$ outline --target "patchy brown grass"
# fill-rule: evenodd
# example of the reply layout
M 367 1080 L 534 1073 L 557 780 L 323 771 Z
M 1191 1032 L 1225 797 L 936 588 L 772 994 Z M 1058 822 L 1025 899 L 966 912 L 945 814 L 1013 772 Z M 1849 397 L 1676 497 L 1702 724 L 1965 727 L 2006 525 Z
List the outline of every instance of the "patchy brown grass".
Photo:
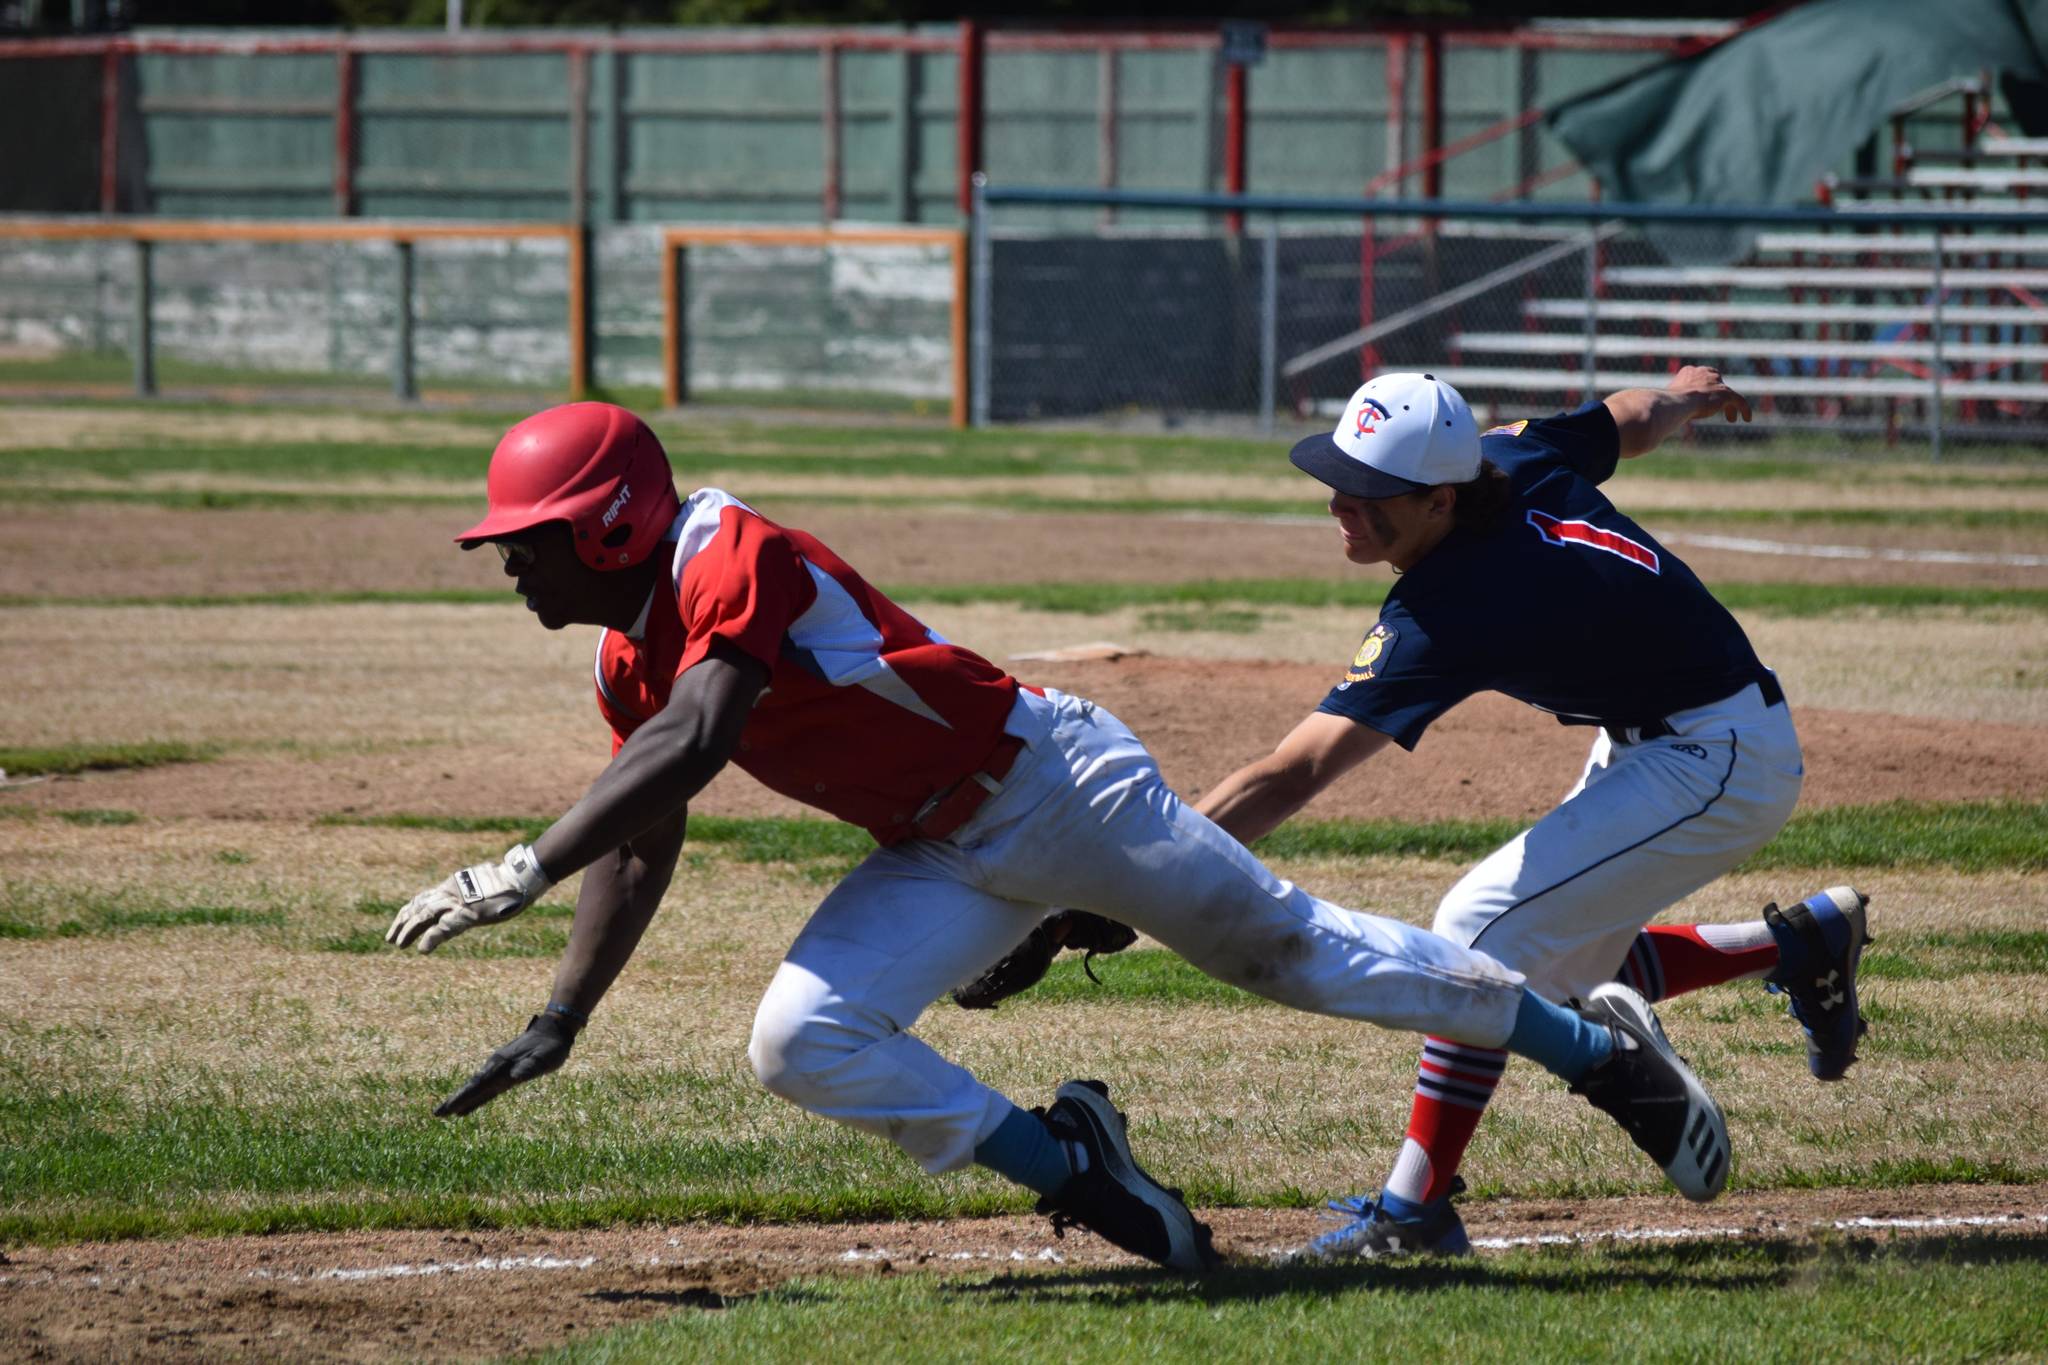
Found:
M 379 509 L 181 508 L 48 501 L 0 509 L 0 592 L 33 596 L 137 596 L 502 587 L 495 559 L 459 553 L 449 538 L 471 520 L 468 506 L 401 504 Z M 1175 582 L 1216 577 L 1342 578 L 1359 572 L 1342 563 L 1332 531 L 1319 523 L 1315 501 L 1300 504 L 1301 524 L 1232 518 L 1124 517 L 1096 514 L 860 508 L 809 502 L 803 490 L 764 499 L 749 483 L 737 487 L 766 514 L 817 534 L 877 583 Z M 1710 582 L 1788 581 L 2003 587 L 2048 586 L 2048 569 L 1992 564 L 1942 564 L 1762 556 L 1684 546 L 1681 556 Z M 1716 532 L 1785 542 L 2040 555 L 2040 536 L 2000 529 L 1720 525 L 1687 522 L 1686 533 Z M 480 487 L 447 490 L 482 501 Z
M 540 632 L 520 607 L 338 606 L 333 607 L 25 609 L 0 611 L 0 663 L 17 693 L 0 738 L 16 746 L 162 739 L 278 747 L 316 763 L 354 752 L 365 769 L 402 768 L 436 810 L 498 814 L 480 788 L 518 792 L 532 779 L 501 773 L 560 758 L 581 778 L 592 771 L 579 755 L 604 753 L 587 674 L 593 631 Z M 1105 637 L 1161 657 L 1111 664 L 1017 664 L 1023 675 L 1098 697 L 1154 741 L 1173 773 L 1213 782 L 1205 754 L 1251 756 L 1314 706 L 1363 627 L 1362 612 L 1288 609 L 1261 611 L 1249 632 L 1162 630 L 1140 610 L 1085 617 L 982 603 L 925 611 L 933 627 L 1002 661 L 1014 653 Z M 1810 742 L 1823 741 L 1828 712 L 1861 714 L 1853 728 L 1909 754 L 1944 725 L 1942 745 L 1968 754 L 1972 736 L 2048 726 L 2048 649 L 2022 623 L 1991 616 L 1920 612 L 1907 619 L 1879 616 L 1750 622 L 1760 653 L 1778 666 Z M 1452 713 L 1421 751 L 1426 758 L 1470 722 L 1505 733 L 1547 772 L 1585 741 L 1509 703 L 1484 697 Z M 2017 735 L 1996 745 L 2011 763 L 2012 796 L 2038 790 L 2027 755 L 2048 766 L 2040 746 Z M 241 777 L 216 771 L 132 776 L 145 788 L 237 786 Z M 1931 749 L 1918 776 L 1929 800 L 1969 764 L 1943 761 Z
M 499 608 L 440 605 L 216 608 L 21 609 L 0 611 L 0 659 L 23 699 L 6 720 L 7 742 L 26 744 L 153 738 L 290 742 L 321 746 L 425 740 L 462 742 L 483 734 L 523 734 L 587 714 L 593 630 L 540 631 L 516 603 Z M 2027 726 L 2048 726 L 2048 649 L 2025 618 L 1923 611 L 1906 618 L 1861 612 L 1825 619 L 1756 618 L 1747 623 L 1760 654 L 1777 667 L 1796 706 Z M 1168 659 L 1290 662 L 1341 667 L 1369 620 L 1369 613 L 1342 609 L 1257 608 L 1247 630 L 1170 629 L 1152 608 L 1085 616 L 984 603 L 929 607 L 920 613 L 935 629 L 995 659 L 1102 638 Z M 109 641 L 120 641 L 119 667 L 110 666 Z
M 0 1048 L 33 1047 L 44 1078 L 165 1096 L 229 1090 L 270 1106 L 319 1096 L 354 1074 L 431 1078 L 462 1069 L 515 1030 L 548 989 L 552 956 L 486 957 L 500 938 L 565 923 L 539 912 L 468 936 L 436 954 L 326 951 L 334 939 L 380 933 L 399 901 L 458 866 L 503 849 L 503 836 L 193 818 L 91 830 L 49 821 L 0 821 L 0 899 L 55 923 L 79 904 L 217 904 L 283 911 L 282 925 L 178 928 L 11 942 L 0 950 Z M 1106 1074 L 1142 1100 L 1143 1139 L 1164 1166 L 1254 1188 L 1340 1189 L 1377 1180 L 1407 1112 L 1415 1043 L 1406 1036 L 1275 1008 L 1226 1010 L 1117 996 L 1118 962 L 1097 964 L 1108 984 L 1097 1005 L 1021 1000 L 989 1016 L 935 1006 L 918 1031 L 1011 1094 L 1039 1096 L 1068 1074 Z M 1743 1171 L 1758 1178 L 1839 1158 L 1869 1163 L 1927 1158 L 1931 1122 L 1945 1134 L 1943 1150 L 2030 1165 L 2048 1161 L 2048 1127 L 2014 1123 L 2014 1097 L 2047 1094 L 2048 980 L 2014 975 L 1987 993 L 1982 978 L 1875 980 L 1865 993 L 1878 1029 L 1850 1084 L 1819 1088 L 1807 1077 L 1795 1027 L 1750 985 L 1704 992 L 1666 1006 L 1667 1025 L 1730 1107 Z M 743 1093 L 750 1132 L 789 1135 L 815 1121 L 755 1090 L 743 1056 L 756 997 L 822 889 L 803 875 L 700 851 L 680 875 L 640 954 L 576 1056 L 586 1074 L 626 1077 L 673 1068 Z M 1532 1067 L 1515 1067 L 1473 1152 L 1472 1177 L 1515 1186 L 1570 1183 L 1586 1170 L 1652 1188 L 1624 1140 Z M 1879 936 L 2038 927 L 2042 906 L 2037 878 L 1918 872 L 1885 874 L 1869 884 Z M 1461 869 L 1445 862 L 1315 859 L 1278 870 L 1340 902 L 1422 924 Z M 1765 900 L 1801 896 L 1829 879 L 1818 871 L 1727 877 L 1668 914 L 1673 920 L 1748 920 Z M 538 1086 L 500 1119 L 536 1133 L 563 1119 L 560 1094 Z M 670 1102 L 625 1088 L 610 1122 L 688 1124 Z
M 219 763 L 40 783 L 5 793 L 28 817 L 0 820 L 0 903 L 33 932 L 81 922 L 79 935 L 0 940 L 0 1060 L 41 1081 L 175 1100 L 234 1091 L 258 1114 L 283 1111 L 369 1076 L 430 1088 L 514 1032 L 546 991 L 569 889 L 524 918 L 426 958 L 371 947 L 397 903 L 461 865 L 501 851 L 510 837 L 315 824 L 325 814 L 555 815 L 573 801 L 606 758 L 588 675 L 591 631 L 546 634 L 511 600 L 501 607 L 0 609 L 1 741 L 19 745 L 171 739 L 225 743 Z M 1186 1177 L 1329 1193 L 1371 1187 L 1383 1174 L 1410 1102 L 1414 1040 L 1339 1020 L 1118 996 L 1114 960 L 1097 964 L 1109 987 L 1079 1004 L 1026 999 L 989 1016 L 936 1007 L 919 1031 L 1006 1090 L 1035 1100 L 1067 1074 L 1104 1074 L 1129 1097 L 1147 1161 Z M 1850 1083 L 1825 1089 L 1807 1078 L 1796 1029 L 1751 986 L 1704 992 L 1666 1010 L 1672 1032 L 1724 1097 L 1736 1132 L 1739 1181 L 1953 1155 L 2039 1168 L 2048 1158 L 2036 1097 L 2048 1093 L 2048 985 L 2019 972 L 1873 979 L 1866 996 L 1878 1029 Z M 1809 750 L 1808 805 L 2048 794 L 2048 655 L 2025 620 L 1923 613 L 1747 623 L 1791 691 Z M 743 1056 L 756 997 L 823 888 L 800 872 L 741 863 L 715 849 L 694 849 L 644 947 L 571 1064 L 617 1097 L 596 1120 L 544 1084 L 505 1104 L 493 1121 L 531 1135 L 593 1122 L 691 1133 L 691 1109 L 634 1081 L 664 1071 L 732 1099 L 720 1119 L 793 1144 L 818 1122 L 757 1090 Z M 162 594 L 502 586 L 495 562 L 453 551 L 451 509 L 198 511 L 51 503 L 0 510 L 0 590 L 10 594 Z M 1092 618 L 982 604 L 925 611 L 932 626 L 995 657 L 1106 636 L 1151 653 L 1122 663 L 1019 665 L 1029 677 L 1101 699 L 1153 742 L 1171 781 L 1194 792 L 1263 751 L 1320 697 L 1366 623 L 1362 612 L 1264 609 L 1225 628 L 1185 629 L 1141 609 Z M 806 506 L 823 484 L 767 480 L 770 513 L 817 532 L 880 582 L 1163 580 L 1344 574 L 1323 526 Z M 1311 815 L 1416 820 L 1538 814 L 1572 781 L 1589 737 L 1491 697 L 1453 711 L 1414 756 L 1389 755 L 1318 803 Z M 1619 1135 L 1531 1067 L 1514 1067 L 1472 1153 L 1473 1180 L 1506 1190 L 1604 1179 L 1646 1191 L 1657 1183 Z M 2038 877 L 1907 872 L 1870 884 L 1879 936 L 2038 929 L 2045 906 Z M 1280 869 L 1332 899 L 1422 924 L 1461 869 L 1425 860 L 1316 860 Z M 213 426 L 156 410 L 99 426 L 65 408 L 10 427 L 15 442 L 307 438 L 292 415 Z M 2041 572 L 1700 556 L 1709 577 L 2040 585 Z M 1724 878 L 1671 915 L 1734 921 L 1835 878 L 1818 871 Z M 1931 505 L 1921 484 L 1744 488 L 1763 505 Z M 276 912 L 278 922 L 91 931 L 92 912 L 186 906 Z M 700 813 L 782 815 L 793 807 L 728 773 L 696 802 Z M 1145 483 L 1160 496 L 1299 496 L 1283 480 L 1200 478 Z M 1857 544 L 2013 547 L 2012 534 L 1868 527 Z M 1647 506 L 1733 505 L 1727 484 L 1622 486 Z M 363 419 L 378 439 L 474 441 L 473 426 Z M 1958 489 L 1940 506 L 2048 506 L 2041 490 Z M 53 813 L 91 807 L 138 811 L 131 826 L 73 826 Z M 1132 483 L 1075 477 L 1070 492 L 1129 494 Z M 840 491 L 893 487 L 849 476 Z
M 232 1102 L 260 1123 L 406 1089 L 429 1095 L 516 1031 L 546 992 L 573 883 L 526 916 L 423 957 L 377 944 L 392 909 L 460 865 L 500 852 L 510 837 L 317 824 L 328 814 L 555 815 L 575 799 L 606 758 L 588 681 L 591 632 L 542 633 L 510 597 L 502 608 L 0 609 L 1 743 L 21 745 L 175 739 L 226 744 L 219 763 L 37 783 L 0 792 L 0 911 L 9 925 L 70 937 L 0 938 L 0 1068 L 34 1091 L 112 1092 L 141 1106 Z M 24 1356 L 408 1358 L 540 1351 L 578 1332 L 674 1311 L 715 1311 L 802 1274 L 845 1273 L 848 1254 L 901 1247 L 896 1266 L 938 1273 L 1051 1248 L 1042 1221 L 612 1229 L 569 1234 L 418 1232 L 20 1249 L 0 1254 L 0 1339 Z M 1028 1103 L 1074 1073 L 1111 1078 L 1148 1165 L 1171 1178 L 1320 1195 L 1374 1188 L 1399 1141 L 1414 1076 L 1413 1038 L 1270 1007 L 1224 1009 L 1130 995 L 1131 973 L 1109 958 L 1101 992 L 1067 1003 L 1029 996 L 987 1016 L 936 1005 L 917 1027 L 934 1045 Z M 1848 1082 L 1825 1088 L 1808 1079 L 1796 1027 L 1751 982 L 1667 1004 L 1667 1026 L 1728 1107 L 1740 1185 L 1948 1158 L 2048 1169 L 2048 977 L 2021 972 L 1872 975 L 1863 997 L 1876 1029 Z M 693 846 L 653 929 L 565 1072 L 493 1107 L 492 1130 L 526 1137 L 645 1132 L 802 1150 L 822 1123 L 759 1090 L 743 1055 L 757 996 L 823 889 L 812 877 Z M 1809 754 L 1808 805 L 2048 794 L 2048 656 L 2029 618 L 1919 614 L 1745 623 L 1792 693 Z M 766 474 L 735 490 L 831 543 L 878 583 L 1176 581 L 1213 577 L 1348 575 L 1322 524 L 851 507 L 816 498 L 991 493 L 1252 500 L 1313 516 L 1317 501 L 1282 467 L 1248 476 L 1069 475 L 1025 481 Z M 0 595 L 57 597 L 502 588 L 496 560 L 453 550 L 463 506 L 206 510 L 22 500 L 0 509 Z M 1195 792 L 1266 748 L 1323 694 L 1368 613 L 1271 609 L 1207 630 L 1136 609 L 1093 618 L 983 604 L 926 611 L 932 625 L 994 657 L 1104 637 L 1150 652 L 1120 664 L 1019 665 L 1030 677 L 1101 699 L 1151 740 L 1171 781 Z M 1466 1174 L 1482 1189 L 1601 1188 L 1659 1192 L 1620 1200 L 1474 1199 L 1465 1210 L 1475 1238 L 1707 1225 L 1772 1236 L 1836 1237 L 1828 1218 L 1896 1212 L 1890 1192 L 1742 1193 L 1700 1213 L 1670 1195 L 1618 1132 L 1530 1065 L 1514 1066 L 1473 1147 Z M 1538 814 L 1575 775 L 1588 737 L 1492 697 L 1458 708 L 1413 756 L 1390 755 L 1319 802 L 1311 815 L 1416 820 Z M 477 425 L 425 417 L 27 406 L 10 406 L 0 448 L 363 439 L 481 447 Z M 1659 510 L 1703 507 L 2048 508 L 2043 488 L 1940 487 L 1889 470 L 1818 482 L 1615 480 L 1615 497 L 1654 529 Z M 1869 881 L 1881 954 L 1945 933 L 2038 934 L 2048 907 L 2039 877 L 1905 871 Z M 1779 558 L 1683 550 L 1707 580 L 2042 586 L 2043 569 Z M 1461 867 L 1422 859 L 1314 859 L 1278 869 L 1336 901 L 1424 924 Z M 2039 553 L 2026 532 L 1919 527 L 1713 526 L 1688 519 L 1684 529 L 1877 547 Z M 1726 877 L 1666 918 L 1736 921 L 1837 878 L 1820 869 Z M 1316 1231 L 1312 1212 L 1230 1210 L 1214 1218 L 1225 1245 L 1252 1257 Z M 350 1279 L 325 1272 L 538 1255 L 595 1259 L 588 1270 Z M 1916 1212 L 2031 1216 L 2043 1210 L 2039 1187 L 1915 1189 Z M 698 799 L 699 812 L 786 815 L 797 809 L 733 772 Z M 197 905 L 261 912 L 272 921 L 139 928 L 118 914 Z M 315 474 L 284 481 L 178 475 L 139 487 L 361 491 Z M 1079 1267 L 1120 1261 L 1092 1238 L 1068 1238 L 1057 1251 Z M 86 807 L 138 811 L 135 824 L 80 826 L 55 818 Z M 416 480 L 378 490 L 482 499 L 478 487 Z
M 148 407 L 7 403 L 5 424 L 0 426 L 0 451 L 40 448 L 84 449 L 136 445 L 208 442 L 232 444 L 271 444 L 325 441 L 465 445 L 477 444 L 476 424 L 449 421 L 418 414 L 352 414 L 330 411 L 223 412 L 169 405 Z

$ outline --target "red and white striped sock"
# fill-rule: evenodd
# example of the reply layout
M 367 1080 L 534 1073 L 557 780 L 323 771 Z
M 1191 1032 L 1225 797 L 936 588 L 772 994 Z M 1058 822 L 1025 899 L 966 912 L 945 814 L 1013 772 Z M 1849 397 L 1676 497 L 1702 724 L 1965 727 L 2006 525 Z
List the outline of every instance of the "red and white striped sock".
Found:
M 1778 966 L 1778 946 L 1766 923 L 1760 920 L 1745 924 L 1719 925 L 1650 926 L 1638 934 L 1616 980 L 1637 990 L 1653 1002 L 1711 985 L 1765 975 Z
M 1385 1187 L 1385 1192 L 1418 1204 L 1446 1196 L 1485 1109 L 1502 1076 L 1508 1056 L 1506 1050 L 1476 1047 L 1430 1035 L 1424 1042 L 1406 1137 Z

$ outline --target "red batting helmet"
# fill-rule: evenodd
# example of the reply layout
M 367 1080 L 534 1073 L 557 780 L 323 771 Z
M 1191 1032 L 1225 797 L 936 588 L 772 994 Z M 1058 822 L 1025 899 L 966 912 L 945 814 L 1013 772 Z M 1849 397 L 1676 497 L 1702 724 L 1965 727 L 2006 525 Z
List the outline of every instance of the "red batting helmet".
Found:
M 681 508 L 667 456 L 653 432 L 630 411 L 604 402 L 578 402 L 547 409 L 514 425 L 492 454 L 487 479 L 489 514 L 455 539 L 466 549 L 552 521 L 568 522 L 578 556 L 593 569 L 611 570 L 641 563 L 652 554 Z

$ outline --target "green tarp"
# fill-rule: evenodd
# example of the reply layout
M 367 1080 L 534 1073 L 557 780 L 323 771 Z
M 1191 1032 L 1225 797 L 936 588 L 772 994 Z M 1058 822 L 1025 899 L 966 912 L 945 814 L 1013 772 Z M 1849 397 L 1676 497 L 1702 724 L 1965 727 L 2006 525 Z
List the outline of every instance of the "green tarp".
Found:
M 1621 201 L 1696 204 L 1790 204 L 1811 201 L 1818 178 L 1840 166 L 1900 102 L 1947 81 L 1989 69 L 2024 88 L 2048 80 L 2042 40 L 2048 36 L 2048 0 L 1814 0 L 1695 56 L 1670 61 L 1563 104 L 1548 114 L 1549 126 L 1599 180 L 1604 198 Z M 2016 118 L 2026 124 L 2033 104 L 2009 97 Z

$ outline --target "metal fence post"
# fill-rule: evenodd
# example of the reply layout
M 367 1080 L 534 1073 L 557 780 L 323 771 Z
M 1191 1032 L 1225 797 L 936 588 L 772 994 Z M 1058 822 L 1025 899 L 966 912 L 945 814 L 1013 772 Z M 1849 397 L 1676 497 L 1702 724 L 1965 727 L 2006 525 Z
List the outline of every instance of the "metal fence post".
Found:
M 689 400 L 689 335 L 687 309 L 689 293 L 687 281 L 689 253 L 675 240 L 663 239 L 663 298 L 664 316 L 668 321 L 664 350 L 665 407 L 676 408 Z
M 157 391 L 153 351 L 153 289 L 152 242 L 139 239 L 135 243 L 135 287 L 133 335 L 132 343 L 135 390 L 140 397 L 154 396 Z
M 397 252 L 395 334 L 393 364 L 393 392 L 398 399 L 410 401 L 417 398 L 414 363 L 414 244 L 407 239 L 396 242 Z
M 93 251 L 94 273 L 94 303 L 92 315 L 92 348 L 95 353 L 106 353 L 110 348 L 108 307 L 110 291 L 112 287 L 110 257 L 112 245 L 95 245 Z
M 1937 462 L 1943 457 L 1943 384 L 1945 365 L 1943 339 L 1944 245 L 1941 227 L 1937 224 L 1933 229 L 1932 359 L 1930 369 L 1932 392 L 1930 417 L 1931 429 L 1931 458 Z
M 992 281 L 992 254 L 986 195 L 986 175 L 976 171 L 972 184 L 972 218 L 973 268 L 971 408 L 973 427 L 984 428 L 990 424 L 990 398 L 992 333 L 991 318 Z
M 1584 372 L 1584 391 L 1581 396 L 1582 401 L 1590 400 L 1597 390 L 1597 277 L 1600 236 L 1598 223 L 1589 219 L 1585 251 L 1584 294 L 1585 311 L 1583 368 Z
M 1277 348 L 1279 217 L 1275 214 L 1268 217 L 1262 259 L 1260 430 L 1268 435 L 1274 430 L 1277 386 Z

